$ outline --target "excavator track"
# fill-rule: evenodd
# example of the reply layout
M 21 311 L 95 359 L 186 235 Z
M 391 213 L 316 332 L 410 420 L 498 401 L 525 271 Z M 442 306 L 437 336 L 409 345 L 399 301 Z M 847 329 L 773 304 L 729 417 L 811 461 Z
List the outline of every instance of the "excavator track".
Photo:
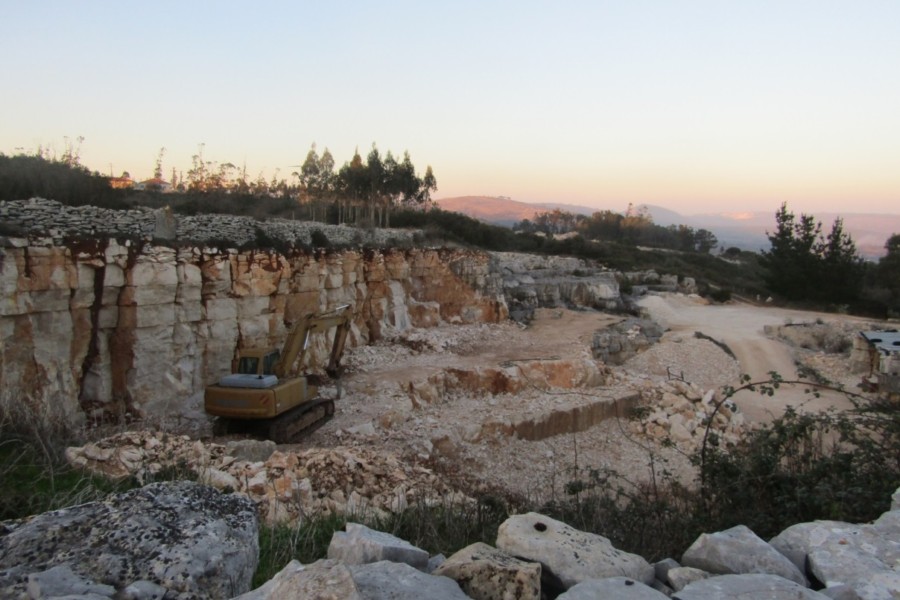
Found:
M 270 421 L 268 425 L 267 437 L 279 444 L 294 443 L 313 432 L 333 417 L 335 409 L 333 400 L 329 399 L 318 398 L 289 410 Z

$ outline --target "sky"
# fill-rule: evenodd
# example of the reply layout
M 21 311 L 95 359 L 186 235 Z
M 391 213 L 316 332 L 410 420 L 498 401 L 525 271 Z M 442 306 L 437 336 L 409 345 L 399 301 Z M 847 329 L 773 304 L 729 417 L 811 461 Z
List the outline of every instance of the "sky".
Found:
M 43 147 L 61 153 L 66 143 L 82 136 L 81 162 L 93 170 L 149 178 L 162 147 L 164 174 L 188 170 L 202 143 L 205 159 L 247 166 L 248 173 L 288 178 L 315 142 L 320 151 L 327 147 L 340 165 L 377 144 L 380 152 L 408 153 L 421 173 L 431 164 L 439 185 L 435 198 L 468 195 L 506 196 L 524 202 L 557 202 L 622 211 L 629 203 L 658 205 L 686 214 L 776 209 L 783 201 L 796 211 L 900 213 L 900 3 L 896 0 L 626 0 L 561 1 L 355 2 L 101 1 L 0 0 L 0 152 L 11 154 Z

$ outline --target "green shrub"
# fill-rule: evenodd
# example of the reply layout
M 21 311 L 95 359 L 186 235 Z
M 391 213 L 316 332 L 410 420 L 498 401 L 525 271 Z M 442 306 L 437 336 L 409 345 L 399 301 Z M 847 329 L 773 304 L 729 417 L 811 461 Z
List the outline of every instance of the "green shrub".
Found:
M 253 588 L 258 587 L 270 579 L 288 563 L 295 559 L 304 564 L 308 564 L 326 556 L 328 546 L 334 532 L 342 530 L 349 519 L 341 515 L 327 515 L 308 519 L 298 526 L 279 525 L 274 527 L 262 525 L 260 529 L 259 548 L 260 548 L 259 563 L 253 582 Z
M 310 234 L 312 247 L 317 248 L 329 248 L 331 244 L 326 234 L 317 228 L 312 230 Z
M 709 290 L 708 297 L 715 302 L 724 303 L 730 301 L 732 298 L 732 290 L 725 288 L 718 288 Z
M 763 538 L 775 535 L 791 524 L 821 519 L 867 522 L 889 509 L 891 495 L 900 485 L 900 408 L 894 403 L 873 402 L 864 404 L 848 413 L 803 414 L 789 408 L 783 416 L 753 433 L 737 448 L 730 451 L 710 446 L 703 465 L 704 503 L 709 521 L 721 528 L 742 522 Z
M 32 445 L 22 440 L 6 439 L 0 446 L 0 479 L 2 483 L 0 494 L 0 521 L 23 518 L 48 511 L 102 499 L 110 492 L 124 491 L 135 486 L 133 481 L 112 482 L 102 477 L 87 475 L 58 460 L 48 460 L 48 456 Z

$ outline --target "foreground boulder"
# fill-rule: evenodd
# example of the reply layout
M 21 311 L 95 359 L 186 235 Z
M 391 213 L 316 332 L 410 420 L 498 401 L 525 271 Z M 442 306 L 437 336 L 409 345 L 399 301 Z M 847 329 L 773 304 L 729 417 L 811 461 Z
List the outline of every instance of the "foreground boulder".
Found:
M 894 510 L 885 513 L 872 524 L 857 525 L 838 521 L 819 521 L 792 525 L 770 541 L 771 545 L 790 558 L 796 565 L 805 567 L 813 577 L 827 587 L 848 586 L 854 590 L 863 598 L 882 598 L 893 600 L 893 591 L 900 590 L 900 574 L 894 566 L 900 564 L 900 511 Z
M 609 577 L 625 576 L 650 585 L 654 579 L 654 568 L 642 557 L 616 549 L 607 538 L 575 529 L 561 522 L 537 513 L 529 513 L 510 517 L 498 528 L 497 547 L 510 554 L 527 560 L 541 563 L 546 581 L 557 584 L 565 590 L 585 580 Z
M 678 567 L 668 571 L 667 576 L 665 580 L 674 591 L 679 591 L 688 585 L 694 582 L 710 577 L 711 575 L 705 571 L 692 567 Z
M 419 570 L 426 570 L 430 558 L 427 552 L 414 546 L 408 542 L 390 534 L 374 530 L 358 523 L 347 523 L 345 527 L 346 532 L 339 531 L 334 533 L 327 552 L 328 558 L 338 560 L 348 565 L 366 564 L 385 560 L 395 562 L 408 564 Z
M 249 590 L 258 561 L 258 524 L 255 507 L 247 497 L 222 494 L 212 488 L 191 482 L 182 481 L 151 484 L 142 488 L 111 496 L 105 500 L 44 513 L 28 520 L 4 522 L 0 527 L 0 597 L 20 597 L 28 590 L 32 597 L 44 597 L 91 594 L 95 597 L 130 597 L 180 599 L 229 598 Z
M 205 483 L 223 491 L 245 494 L 255 503 L 262 521 L 269 525 L 298 524 L 307 518 L 325 514 L 338 514 L 386 516 L 390 511 L 397 512 L 411 504 L 436 500 L 452 503 L 465 502 L 467 498 L 453 490 L 432 471 L 403 460 L 389 452 L 357 447 L 310 448 L 296 452 L 272 451 L 272 442 L 252 443 L 208 444 L 189 437 L 149 431 L 132 431 L 121 433 L 83 446 L 67 448 L 66 457 L 70 464 L 87 472 L 115 479 L 133 477 L 141 481 L 169 468 L 187 469 Z M 246 457 L 232 456 L 230 452 Z
M 433 574 L 446 576 L 456 581 L 467 595 L 475 600 L 541 600 L 541 567 L 539 563 L 523 561 L 487 544 L 479 542 L 464 548 L 451 556 L 435 570 Z
M 406 564 L 383 561 L 361 565 L 354 565 L 349 567 L 355 582 L 363 598 L 370 600 L 388 599 L 393 600 L 420 600 L 424 598 L 431 600 L 469 600 L 469 598 L 451 578 L 426 574 Z
M 701 535 L 685 552 L 682 559 L 682 565 L 718 574 L 768 574 L 780 576 L 803 586 L 807 585 L 806 577 L 789 559 L 759 537 L 746 526 L 740 525 L 724 531 Z
M 574 586 L 566 592 L 559 596 L 557 600 L 594 600 L 598 599 L 609 600 L 665 600 L 667 596 L 647 585 L 626 577 L 612 577 L 614 578 L 594 579 L 585 581 Z
M 784 600 L 828 600 L 828 597 L 777 575 L 759 574 L 741 574 L 739 575 L 723 575 L 700 580 L 690 584 L 673 596 L 673 600 L 745 600 L 749 599 Z
M 290 598 L 308 598 L 318 600 L 363 600 L 347 566 L 335 560 L 320 560 L 305 566 L 293 559 L 289 564 L 262 586 L 233 600 L 278 600 Z

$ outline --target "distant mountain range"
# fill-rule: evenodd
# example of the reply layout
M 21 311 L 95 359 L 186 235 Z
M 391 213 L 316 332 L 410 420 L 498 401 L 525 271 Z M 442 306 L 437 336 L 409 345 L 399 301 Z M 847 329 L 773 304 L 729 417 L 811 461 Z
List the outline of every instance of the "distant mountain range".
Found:
M 553 203 L 531 204 L 513 200 L 507 197 L 467 196 L 461 196 L 436 200 L 437 204 L 444 210 L 461 213 L 492 224 L 509 227 L 525 219 L 532 219 L 536 213 L 551 211 L 557 209 L 577 214 L 589 215 L 598 210 L 583 206 Z
M 765 232 L 775 230 L 775 210 L 768 212 L 728 212 L 692 215 L 684 215 L 659 206 L 645 205 L 655 223 L 663 226 L 683 224 L 697 229 L 702 228 L 713 231 L 722 247 L 736 247 L 746 250 L 758 251 L 770 247 Z M 463 196 L 436 200 L 437 204 L 444 210 L 462 213 L 485 222 L 508 227 L 524 219 L 532 219 L 536 213 L 557 209 L 579 214 L 589 215 L 602 209 L 583 206 L 552 203 L 532 204 L 513 200 L 507 197 Z M 829 231 L 834 220 L 842 216 L 845 230 L 851 234 L 861 255 L 868 258 L 876 258 L 883 254 L 885 241 L 894 233 L 900 233 L 900 215 L 848 213 L 850 214 L 820 213 L 813 216 L 821 222 L 825 233 Z

